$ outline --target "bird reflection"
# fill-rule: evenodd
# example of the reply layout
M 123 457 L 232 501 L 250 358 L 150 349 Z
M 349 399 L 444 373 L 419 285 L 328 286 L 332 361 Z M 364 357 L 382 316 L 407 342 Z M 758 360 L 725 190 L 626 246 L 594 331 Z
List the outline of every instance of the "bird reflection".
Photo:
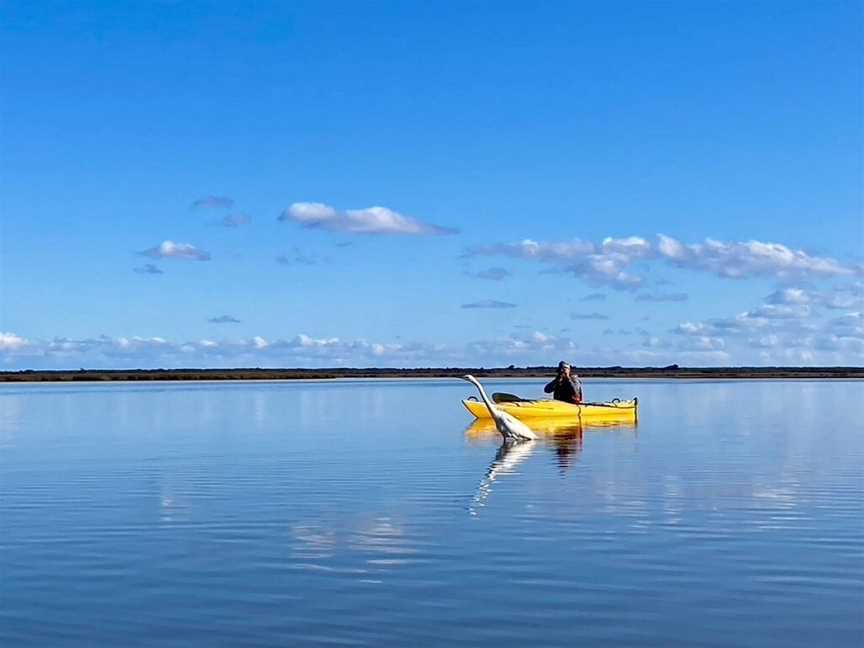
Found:
M 477 516 L 480 508 L 484 507 L 491 493 L 493 484 L 501 475 L 518 474 L 517 467 L 533 454 L 540 444 L 547 446 L 554 452 L 560 474 L 565 475 L 576 463 L 583 449 L 584 433 L 588 432 L 608 430 L 636 432 L 636 423 L 576 423 L 557 420 L 538 419 L 530 422 L 530 428 L 540 436 L 540 442 L 520 442 L 506 441 L 501 444 L 478 487 L 469 507 L 470 515 Z M 476 419 L 464 433 L 470 441 L 475 442 L 500 438 L 494 422 L 488 419 Z
M 492 490 L 492 485 L 499 476 L 513 473 L 516 467 L 532 454 L 537 444 L 532 442 L 521 442 L 505 441 L 500 446 L 484 477 L 481 481 L 469 507 L 470 514 L 476 516 L 479 508 L 483 507 Z M 492 430 L 498 433 L 493 423 Z

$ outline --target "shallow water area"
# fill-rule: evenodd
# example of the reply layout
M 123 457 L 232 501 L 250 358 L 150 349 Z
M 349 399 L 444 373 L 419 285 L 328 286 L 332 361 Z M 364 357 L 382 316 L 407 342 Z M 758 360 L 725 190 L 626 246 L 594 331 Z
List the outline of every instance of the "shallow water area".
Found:
M 507 448 L 490 428 L 476 425 L 458 401 L 475 393 L 470 384 L 449 380 L 293 382 L 0 385 L 0 646 L 149 645 L 352 645 L 570 646 L 584 644 L 690 646 L 858 646 L 864 643 L 864 441 L 860 416 L 864 382 L 588 380 L 585 394 L 592 400 L 640 397 L 638 424 L 550 428 L 537 443 Z M 542 393 L 542 380 L 493 380 L 486 387 L 532 397 Z

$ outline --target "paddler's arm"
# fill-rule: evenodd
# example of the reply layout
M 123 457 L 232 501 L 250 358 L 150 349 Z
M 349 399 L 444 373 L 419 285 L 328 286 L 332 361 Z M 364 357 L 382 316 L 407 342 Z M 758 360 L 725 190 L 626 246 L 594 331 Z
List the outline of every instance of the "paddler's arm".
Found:
M 558 378 L 556 377 L 544 387 L 544 392 L 547 393 L 551 393 L 554 391 L 558 381 Z
M 581 380 L 577 377 L 571 377 L 571 384 L 573 388 L 573 399 L 575 403 L 581 403 L 583 399 L 582 385 Z

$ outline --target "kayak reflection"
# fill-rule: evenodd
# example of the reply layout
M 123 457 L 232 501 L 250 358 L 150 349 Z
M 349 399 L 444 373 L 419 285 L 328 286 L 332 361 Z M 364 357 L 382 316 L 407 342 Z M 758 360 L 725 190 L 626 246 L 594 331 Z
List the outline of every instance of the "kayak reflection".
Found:
M 554 441 L 559 437 L 571 437 L 584 434 L 583 432 L 621 431 L 637 433 L 637 421 L 593 421 L 589 422 L 581 421 L 568 421 L 556 418 L 534 418 L 527 422 L 533 431 L 537 433 L 541 440 Z M 500 438 L 494 423 L 491 419 L 475 419 L 465 432 L 466 436 L 470 441 L 479 441 Z
M 602 422 L 589 424 L 537 419 L 531 421 L 531 429 L 539 435 L 540 439 L 535 442 L 505 442 L 501 444 L 481 481 L 469 507 L 470 514 L 476 516 L 489 498 L 493 484 L 500 476 L 518 473 L 517 467 L 533 454 L 540 445 L 545 445 L 555 452 L 559 469 L 562 475 L 573 466 L 582 451 L 585 433 L 620 431 L 636 434 L 637 428 L 636 423 Z M 475 443 L 501 438 L 493 422 L 489 419 L 476 419 L 466 430 L 465 434 L 470 442 Z

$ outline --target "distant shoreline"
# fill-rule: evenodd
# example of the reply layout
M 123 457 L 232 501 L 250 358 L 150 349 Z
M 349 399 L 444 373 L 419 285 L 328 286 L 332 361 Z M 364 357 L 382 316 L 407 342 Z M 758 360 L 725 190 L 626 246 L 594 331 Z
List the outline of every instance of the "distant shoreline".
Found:
M 263 380 L 319 380 L 353 378 L 458 378 L 468 373 L 484 378 L 534 378 L 555 376 L 555 367 L 510 367 L 503 368 L 426 368 L 414 369 L 380 368 L 271 369 L 253 368 L 224 369 L 86 370 L 29 370 L 0 372 L 0 383 L 45 382 L 182 381 Z M 673 365 L 660 368 L 597 367 L 573 368 L 582 378 L 755 379 L 864 379 L 864 367 L 732 367 L 690 368 Z

